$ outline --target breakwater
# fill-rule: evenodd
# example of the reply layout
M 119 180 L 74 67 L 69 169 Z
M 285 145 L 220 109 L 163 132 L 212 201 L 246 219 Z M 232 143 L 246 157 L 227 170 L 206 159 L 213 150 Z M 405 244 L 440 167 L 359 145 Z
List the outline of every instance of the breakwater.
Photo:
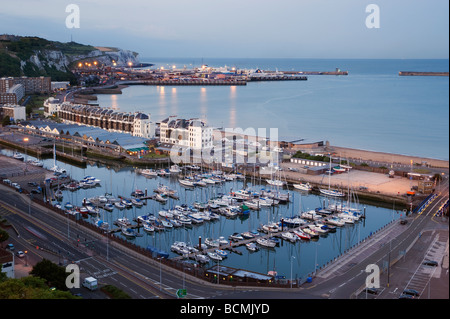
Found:
M 408 71 L 400 71 L 399 74 L 399 76 L 449 76 L 449 72 L 426 72 Z

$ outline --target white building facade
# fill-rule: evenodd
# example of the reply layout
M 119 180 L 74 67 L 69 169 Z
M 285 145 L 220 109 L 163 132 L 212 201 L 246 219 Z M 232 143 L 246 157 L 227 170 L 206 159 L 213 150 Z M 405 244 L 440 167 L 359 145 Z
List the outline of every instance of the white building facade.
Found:
M 26 120 L 26 108 L 27 107 L 14 104 L 6 104 L 2 106 L 2 110 L 3 116 L 9 116 L 12 121 L 17 121 Z
M 133 131 L 132 135 L 135 136 L 146 138 L 150 139 L 155 137 L 155 123 L 152 122 L 149 115 L 141 113 L 139 113 L 135 115 L 135 116 L 133 124 Z
M 61 105 L 60 100 L 53 97 L 49 97 L 51 98 L 46 99 L 43 104 L 44 108 L 44 116 L 48 117 L 52 116 L 58 112 Z
M 204 122 L 198 119 L 191 119 L 187 120 L 183 119 L 177 119 L 174 117 L 170 117 L 160 122 L 160 143 L 168 143 L 193 149 L 197 149 L 212 148 L 213 144 L 213 131 L 212 127 L 207 126 Z

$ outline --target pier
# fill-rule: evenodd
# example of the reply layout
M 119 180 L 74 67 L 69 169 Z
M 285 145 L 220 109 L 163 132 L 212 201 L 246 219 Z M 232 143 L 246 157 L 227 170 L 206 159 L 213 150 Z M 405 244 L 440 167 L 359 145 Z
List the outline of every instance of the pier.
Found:
M 248 80 L 249 82 L 266 81 L 306 81 L 308 77 L 304 76 L 299 76 L 291 75 L 289 76 L 265 76 L 249 77 Z
M 121 84 L 132 85 L 146 85 L 169 86 L 243 86 L 247 85 L 247 81 L 241 80 L 212 80 L 208 79 L 208 80 L 199 79 L 183 80 L 170 79 L 168 80 L 151 80 L 129 81 L 125 81 Z
M 336 71 L 282 71 L 283 74 L 298 75 L 347 75 L 350 73 L 347 71 L 342 71 L 338 69 L 334 70 Z

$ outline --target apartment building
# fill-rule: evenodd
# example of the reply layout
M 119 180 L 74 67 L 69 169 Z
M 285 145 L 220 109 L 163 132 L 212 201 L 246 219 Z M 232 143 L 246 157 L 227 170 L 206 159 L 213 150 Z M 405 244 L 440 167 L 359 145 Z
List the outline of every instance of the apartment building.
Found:
M 212 148 L 213 144 L 213 129 L 200 120 L 198 119 L 178 119 L 172 116 L 161 121 L 160 126 L 160 139 L 161 143 L 168 143 L 194 149 Z
M 24 94 L 47 93 L 51 92 L 51 78 L 42 76 L 40 77 L 8 77 L 0 78 L 0 93 L 5 93 L 16 84 L 22 84 L 24 88 Z

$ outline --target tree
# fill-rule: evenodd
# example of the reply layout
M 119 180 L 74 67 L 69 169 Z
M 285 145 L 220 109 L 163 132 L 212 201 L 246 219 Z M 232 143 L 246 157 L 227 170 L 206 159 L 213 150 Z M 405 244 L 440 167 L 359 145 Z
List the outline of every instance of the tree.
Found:
M 63 291 L 67 291 L 68 289 L 66 286 L 65 282 L 67 275 L 64 267 L 59 266 L 55 264 L 49 260 L 44 259 L 35 265 L 30 273 L 30 275 L 37 277 L 43 278 L 46 282 L 49 287 L 54 287 L 59 290 Z
M 3 126 L 10 125 L 10 116 L 5 116 L 4 118 L 3 116 L 2 123 Z
M 7 273 L 2 272 L 2 266 L 0 263 L 0 283 L 1 283 L 7 280 L 8 278 L 6 274 Z
M 9 239 L 9 233 L 2 229 L 0 229 L 0 244 L 1 244 L 7 240 Z
M 44 279 L 30 276 L 18 279 L 7 279 L 6 281 L 0 282 L 0 299 L 78 299 L 78 297 L 73 296 L 69 291 L 50 290 L 46 284 Z

